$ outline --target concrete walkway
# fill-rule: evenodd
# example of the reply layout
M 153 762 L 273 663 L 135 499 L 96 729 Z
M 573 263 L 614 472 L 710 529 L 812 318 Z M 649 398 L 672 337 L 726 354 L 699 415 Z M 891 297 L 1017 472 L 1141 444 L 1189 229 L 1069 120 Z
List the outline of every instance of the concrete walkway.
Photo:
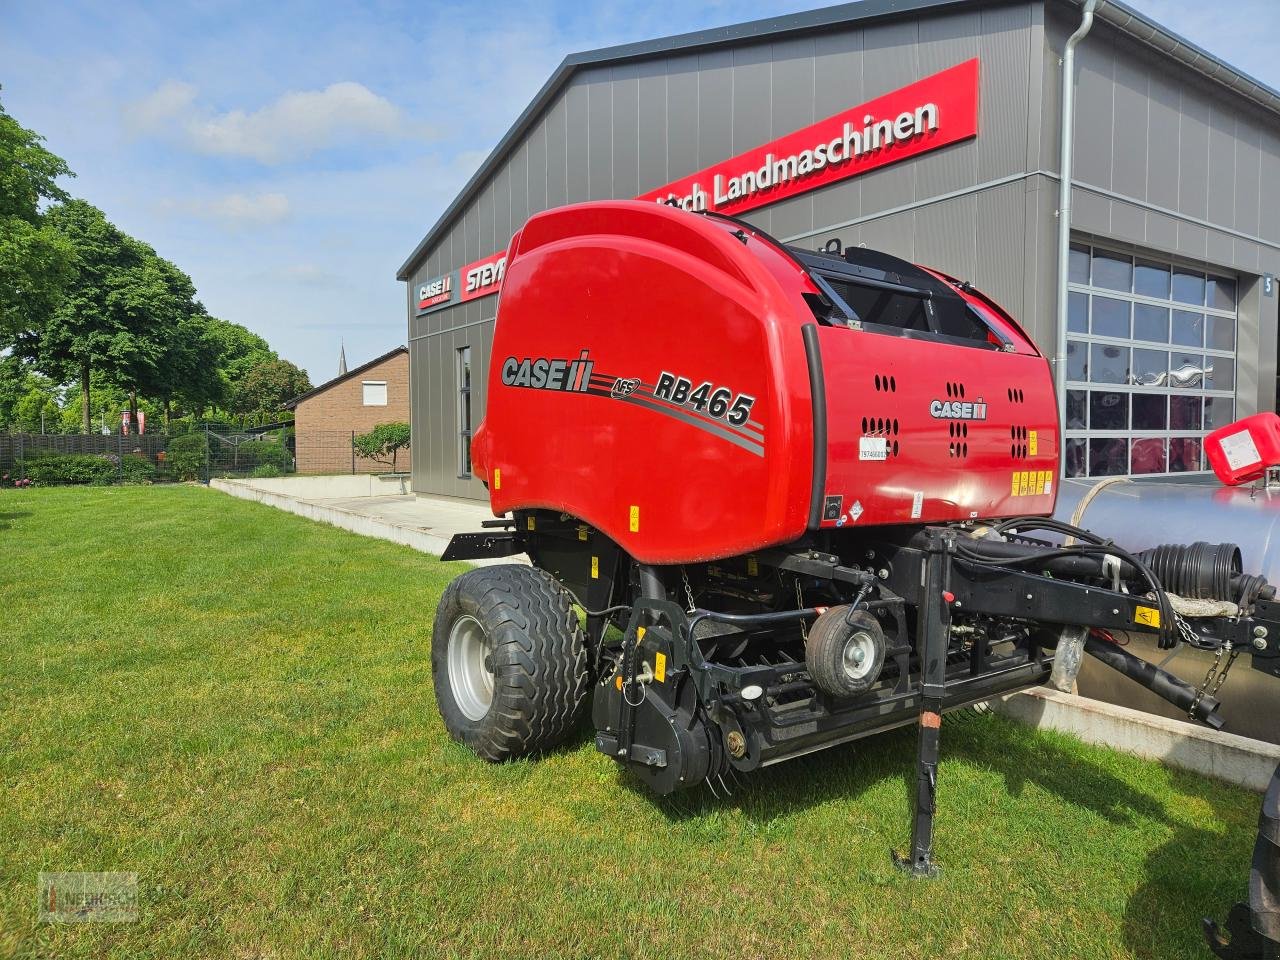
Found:
M 418 496 L 402 491 L 405 485 L 401 478 L 355 477 L 308 477 L 260 479 L 213 479 L 210 487 L 240 498 L 251 500 L 364 535 L 400 543 L 429 554 L 440 556 L 455 533 L 479 531 L 482 521 L 494 518 L 487 505 L 474 501 L 450 498 Z M 474 561 L 478 565 L 494 563 L 529 562 L 523 555 L 498 560 Z

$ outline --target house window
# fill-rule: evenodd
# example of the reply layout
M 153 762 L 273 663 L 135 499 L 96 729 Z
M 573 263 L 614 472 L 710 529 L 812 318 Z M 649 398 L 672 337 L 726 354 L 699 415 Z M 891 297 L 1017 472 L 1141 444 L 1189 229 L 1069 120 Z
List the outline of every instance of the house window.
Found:
M 387 381 L 362 381 L 364 406 L 387 406 L 388 402 L 387 395 Z
M 1206 467 L 1203 440 L 1204 434 L 1233 420 L 1235 415 L 1237 325 L 1237 278 L 1160 258 L 1075 243 L 1070 248 L 1066 418 L 1066 476 L 1087 476 L 1169 474 L 1203 472 Z
M 469 345 L 457 349 L 458 415 L 458 477 L 467 478 L 472 477 L 471 452 L 472 422 L 471 397 L 471 353 Z

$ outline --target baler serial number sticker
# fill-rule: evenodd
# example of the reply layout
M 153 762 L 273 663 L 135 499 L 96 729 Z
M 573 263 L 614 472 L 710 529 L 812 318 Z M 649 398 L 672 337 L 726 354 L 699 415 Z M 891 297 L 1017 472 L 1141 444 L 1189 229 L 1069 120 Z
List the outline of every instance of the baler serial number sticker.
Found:
M 885 461 L 888 456 L 888 439 L 883 437 L 870 437 L 864 436 L 859 439 L 859 459 L 863 461 Z
M 1134 619 L 1135 623 L 1141 624 L 1155 628 L 1159 628 L 1161 624 L 1161 618 L 1159 609 L 1142 606 L 1135 607 Z

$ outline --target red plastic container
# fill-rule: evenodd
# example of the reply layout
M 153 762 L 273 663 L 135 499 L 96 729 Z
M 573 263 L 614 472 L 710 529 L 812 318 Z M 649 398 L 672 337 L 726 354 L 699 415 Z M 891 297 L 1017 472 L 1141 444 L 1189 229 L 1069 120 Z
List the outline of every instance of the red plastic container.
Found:
M 1218 429 L 1207 435 L 1204 442 L 1209 464 L 1220 481 L 1229 485 L 1239 485 L 1261 478 L 1268 467 L 1280 464 L 1280 417 L 1271 411 L 1250 416 Z

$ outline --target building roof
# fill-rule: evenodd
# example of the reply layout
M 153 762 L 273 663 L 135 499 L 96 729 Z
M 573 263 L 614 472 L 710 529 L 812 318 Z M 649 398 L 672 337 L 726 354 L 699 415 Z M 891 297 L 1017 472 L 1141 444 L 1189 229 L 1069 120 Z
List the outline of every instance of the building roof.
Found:
M 503 162 L 511 148 L 521 139 L 574 74 L 585 67 L 635 60 L 813 32 L 837 26 L 927 16 L 954 8 L 1008 4 L 1015 0 L 862 0 L 850 3 L 723 27 L 571 54 L 564 59 L 462 189 L 400 267 L 396 279 L 408 280 L 414 269 Z M 1151 49 L 1176 60 L 1218 84 L 1280 116 L 1280 93 L 1117 0 L 1100 0 L 1095 16 Z M 1063 5 L 1083 7 L 1082 0 L 1051 0 Z
M 345 381 L 355 377 L 384 362 L 393 358 L 399 354 L 408 352 L 406 346 L 401 345 L 320 385 L 284 404 L 284 409 L 295 409 L 298 404 L 319 394 Z

